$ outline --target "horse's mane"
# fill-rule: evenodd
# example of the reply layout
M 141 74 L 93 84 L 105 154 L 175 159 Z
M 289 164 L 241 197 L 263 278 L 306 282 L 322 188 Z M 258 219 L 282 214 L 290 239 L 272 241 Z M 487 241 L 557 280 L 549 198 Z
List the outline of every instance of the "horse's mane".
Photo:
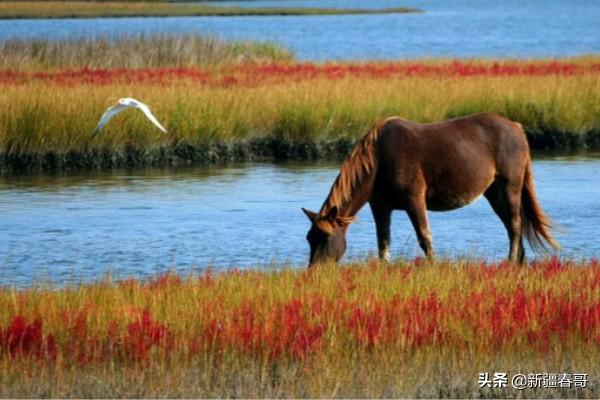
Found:
M 321 215 L 326 215 L 329 210 L 334 207 L 341 208 L 344 202 L 349 200 L 353 191 L 360 183 L 362 179 L 374 169 L 376 162 L 376 158 L 374 145 L 378 138 L 380 129 L 389 119 L 375 125 L 356 143 L 351 152 L 344 161 L 340 169 L 340 171 L 319 213 Z

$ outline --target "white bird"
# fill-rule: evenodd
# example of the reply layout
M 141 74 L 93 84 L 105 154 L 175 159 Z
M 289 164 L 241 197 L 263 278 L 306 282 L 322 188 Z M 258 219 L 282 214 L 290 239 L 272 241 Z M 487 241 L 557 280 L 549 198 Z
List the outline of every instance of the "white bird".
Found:
M 101 117 L 99 122 L 97 126 L 92 134 L 94 136 L 108 123 L 110 119 L 122 111 L 128 108 L 136 108 L 142 111 L 148 119 L 162 131 L 162 132 L 167 133 L 166 129 L 162 126 L 156 118 L 151 112 L 148 106 L 140 101 L 132 98 L 120 98 L 116 104 L 108 108 Z

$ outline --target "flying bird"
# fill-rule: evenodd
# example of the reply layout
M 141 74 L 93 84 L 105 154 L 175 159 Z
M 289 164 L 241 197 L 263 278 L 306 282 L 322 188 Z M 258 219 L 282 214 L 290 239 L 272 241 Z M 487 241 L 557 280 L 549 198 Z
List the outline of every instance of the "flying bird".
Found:
M 167 133 L 166 129 L 160 124 L 156 118 L 151 112 L 148 106 L 140 101 L 132 98 L 120 98 L 116 104 L 108 108 L 101 117 L 99 122 L 97 126 L 92 134 L 94 136 L 108 123 L 110 119 L 119 113 L 128 108 L 136 108 L 142 111 L 149 120 L 163 132 Z

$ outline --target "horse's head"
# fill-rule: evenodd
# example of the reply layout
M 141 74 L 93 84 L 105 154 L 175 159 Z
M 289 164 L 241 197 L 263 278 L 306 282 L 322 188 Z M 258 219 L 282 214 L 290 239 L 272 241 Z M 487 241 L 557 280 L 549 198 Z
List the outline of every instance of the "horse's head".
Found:
M 332 207 L 327 213 L 315 213 L 306 209 L 302 209 L 311 222 L 311 227 L 307 235 L 307 240 L 310 246 L 310 252 L 309 267 L 321 263 L 329 261 L 337 262 L 343 255 L 346 249 L 346 241 L 345 237 L 348 225 L 353 221 L 354 217 L 346 217 L 340 216 L 337 207 Z

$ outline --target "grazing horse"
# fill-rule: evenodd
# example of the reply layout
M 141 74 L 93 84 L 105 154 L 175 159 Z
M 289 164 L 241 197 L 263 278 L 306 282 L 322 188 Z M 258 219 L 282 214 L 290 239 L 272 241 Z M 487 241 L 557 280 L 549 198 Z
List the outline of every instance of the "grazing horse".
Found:
M 397 117 L 388 118 L 377 124 L 355 145 L 351 153 L 345 160 L 327 198 L 318 213 L 303 209 L 312 224 L 307 236 L 310 247 L 309 266 L 329 260 L 338 261 L 346 250 L 346 231 L 358 211 L 368 202 L 374 216 L 380 259 L 390 259 L 390 224 L 392 210 L 405 210 L 414 228 L 421 248 L 429 258 L 433 257 L 432 239 L 426 210 L 445 211 L 461 208 L 484 195 L 507 230 L 510 242 L 509 261 L 524 261 L 523 235 L 533 247 L 558 246 L 550 234 L 551 223 L 542 210 L 536 198 L 528 142 L 520 124 L 493 113 L 482 113 L 432 124 L 420 124 Z

